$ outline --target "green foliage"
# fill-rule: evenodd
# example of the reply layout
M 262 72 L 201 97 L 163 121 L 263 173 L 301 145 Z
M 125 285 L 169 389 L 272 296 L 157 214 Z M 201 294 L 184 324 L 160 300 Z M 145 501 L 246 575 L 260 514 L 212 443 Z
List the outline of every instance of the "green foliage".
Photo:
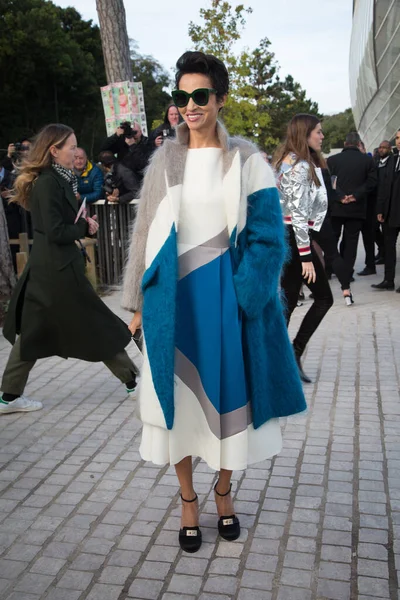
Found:
M 288 121 L 299 112 L 318 114 L 318 105 L 306 97 L 306 93 L 291 75 L 282 80 L 278 76 L 279 67 L 274 55 L 270 50 L 270 41 L 265 37 L 254 50 L 245 49 L 237 55 L 234 51 L 235 45 L 240 39 L 242 31 L 246 24 L 246 15 L 252 12 L 252 8 L 245 8 L 242 4 L 234 7 L 224 0 L 212 0 L 210 9 L 200 9 L 200 16 L 203 21 L 202 25 L 189 23 L 189 34 L 195 49 L 213 54 L 222 60 L 226 65 L 230 74 L 231 90 L 228 100 L 223 112 L 223 119 L 230 133 L 244 136 L 257 142 L 259 146 L 268 151 L 272 151 L 284 136 Z
M 325 137 L 323 144 L 323 151 L 327 153 L 333 148 L 342 148 L 347 134 L 353 131 L 356 131 L 353 115 L 351 108 L 349 108 L 342 112 L 334 115 L 323 117 L 322 126 Z
M 143 56 L 139 54 L 136 42 L 131 39 L 131 52 L 133 81 L 142 81 L 144 90 L 146 114 L 148 127 L 150 131 L 154 128 L 154 122 L 160 120 L 159 124 L 161 124 L 163 118 L 167 107 L 171 101 L 170 95 L 164 91 L 164 88 L 169 86 L 171 82 L 168 74 L 159 62 L 151 56 Z
M 99 146 L 106 134 L 101 96 L 99 88 L 106 84 L 106 80 L 99 28 L 90 21 L 85 21 L 74 8 L 63 9 L 47 0 L 0 0 L 0 148 L 7 148 L 8 143 L 16 141 L 23 136 L 33 135 L 44 125 L 51 122 L 62 122 L 71 126 L 76 132 L 79 144 L 86 148 L 90 156 L 96 157 Z M 150 126 L 154 119 L 162 116 L 170 98 L 162 89 L 169 84 L 169 78 L 159 63 L 149 56 L 141 56 L 133 45 L 133 79 L 144 83 L 147 116 Z
M 89 21 L 84 21 L 74 8 L 63 9 L 48 1 L 40 0 L 0 0 L 0 104 L 2 108 L 0 118 L 0 144 L 4 148 L 8 142 L 14 141 L 23 135 L 32 134 L 45 124 L 54 121 L 66 122 L 76 130 L 80 143 L 90 150 L 99 134 L 104 136 L 104 127 L 99 86 L 105 80 L 99 29 Z

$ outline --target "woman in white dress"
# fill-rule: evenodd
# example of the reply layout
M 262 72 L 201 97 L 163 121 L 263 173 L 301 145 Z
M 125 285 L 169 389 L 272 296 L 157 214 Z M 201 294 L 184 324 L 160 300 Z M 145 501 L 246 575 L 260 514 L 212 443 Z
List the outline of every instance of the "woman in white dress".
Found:
M 158 464 L 174 464 L 181 488 L 182 520 L 178 543 L 188 552 L 195 552 L 201 545 L 197 497 L 192 482 L 192 456 L 199 456 L 220 473 L 214 489 L 220 536 L 232 541 L 240 535 L 240 524 L 235 514 L 230 490 L 232 470 L 239 470 L 279 453 L 282 443 L 278 417 L 304 411 L 305 402 L 286 328 L 278 290 L 279 278 L 286 251 L 281 210 L 272 172 L 254 145 L 242 139 L 229 137 L 217 119 L 228 95 L 229 79 L 225 65 L 218 58 L 198 52 L 187 52 L 178 60 L 174 101 L 185 122 L 177 128 L 176 140 L 168 140 L 155 154 L 145 178 L 124 283 L 123 306 L 135 313 L 130 326 L 133 335 L 143 324 L 144 342 L 144 361 L 139 401 L 143 430 L 140 452 L 143 459 Z

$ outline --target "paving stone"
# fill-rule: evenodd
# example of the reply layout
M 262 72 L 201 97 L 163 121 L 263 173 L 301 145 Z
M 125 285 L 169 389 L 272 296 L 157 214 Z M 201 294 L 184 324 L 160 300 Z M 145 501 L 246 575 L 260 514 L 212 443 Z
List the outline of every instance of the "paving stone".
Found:
M 99 584 L 95 584 L 91 591 L 87 597 L 87 600 L 118 600 L 122 590 L 122 586 L 110 585 Z
M 182 557 L 179 561 L 175 569 L 176 573 L 181 573 L 189 575 L 203 576 L 208 566 L 208 560 L 195 557 L 191 558 L 186 557 Z M 163 564 L 166 568 L 167 573 L 169 569 L 169 565 Z
M 30 569 L 31 573 L 40 573 L 44 575 L 56 575 L 62 569 L 66 562 L 64 559 L 57 558 L 41 557 L 34 562 Z
M 53 581 L 55 579 L 51 576 L 47 576 L 42 574 L 31 573 L 27 573 L 17 584 L 15 588 L 16 592 L 25 592 L 29 593 L 33 591 L 37 594 L 44 594 Z
M 0 562 L 0 576 L 1 578 L 13 580 L 16 579 L 24 572 L 28 565 L 28 562 L 21 562 L 14 560 L 10 560 L 2 559 Z
M 319 577 L 322 579 L 329 579 L 335 580 L 350 581 L 351 570 L 350 566 L 342 563 L 328 562 L 321 562 L 319 570 Z
M 93 578 L 93 574 L 91 573 L 68 570 L 65 573 L 57 584 L 58 587 L 63 588 L 70 590 L 76 590 L 83 591 L 87 589 L 91 582 Z
M 202 578 L 194 576 L 186 575 L 174 574 L 172 578 L 168 587 L 168 591 L 179 593 L 186 593 L 190 595 L 196 595 L 199 593 L 202 583 Z M 220 588 L 222 592 L 226 591 L 222 582 Z M 226 579 L 221 577 L 221 580 Z M 214 591 L 212 590 L 205 590 L 208 591 Z
M 278 595 L 276 600 L 311 600 L 312 596 L 311 590 L 297 588 L 286 586 L 280 586 Z
M 303 570 L 284 567 L 281 576 L 280 580 L 283 585 L 291 585 L 301 587 L 309 588 L 311 585 L 311 572 Z
M 89 554 L 82 553 L 77 556 L 71 565 L 71 569 L 81 571 L 88 571 L 93 572 L 101 567 L 105 559 L 102 555 Z
M 351 596 L 350 595 L 350 582 L 346 583 L 341 581 L 335 581 L 320 579 L 318 582 L 318 593 L 319 597 L 328 598 L 334 600 L 350 600 Z

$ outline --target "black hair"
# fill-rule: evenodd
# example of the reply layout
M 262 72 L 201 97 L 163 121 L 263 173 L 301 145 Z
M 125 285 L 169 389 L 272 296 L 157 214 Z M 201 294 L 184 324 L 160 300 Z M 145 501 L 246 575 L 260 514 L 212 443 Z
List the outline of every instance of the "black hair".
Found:
M 176 88 L 179 89 L 179 84 L 182 76 L 186 74 L 199 73 L 208 76 L 211 80 L 213 88 L 217 91 L 216 96 L 219 101 L 229 92 L 229 75 L 225 64 L 215 56 L 198 51 L 186 51 L 178 60 L 176 66 L 177 70 L 175 78 Z
M 183 123 L 183 119 L 180 114 L 179 111 L 178 107 L 174 104 L 172 103 L 170 104 L 169 104 L 166 110 L 164 118 L 163 125 L 165 125 L 170 128 L 170 124 L 168 118 L 169 111 L 171 107 L 173 107 L 177 109 L 179 114 L 179 123 Z
M 361 139 L 358 133 L 353 131 L 348 134 L 347 134 L 345 141 L 345 146 L 357 146 L 361 143 Z
M 98 159 L 100 163 L 102 163 L 105 167 L 110 168 L 115 162 L 116 164 L 117 160 L 113 153 L 111 151 L 105 150 L 107 151 L 102 151 L 99 155 Z

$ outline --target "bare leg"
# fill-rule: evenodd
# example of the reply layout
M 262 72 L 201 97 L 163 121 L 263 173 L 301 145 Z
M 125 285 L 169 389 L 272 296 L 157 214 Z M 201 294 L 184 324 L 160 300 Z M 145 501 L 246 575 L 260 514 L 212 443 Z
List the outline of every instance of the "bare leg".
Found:
M 224 516 L 230 516 L 234 514 L 234 509 L 233 502 L 231 494 L 221 497 L 215 494 L 215 498 L 218 514 L 219 517 Z M 219 494 L 225 494 L 229 491 L 231 482 L 232 471 L 230 470 L 221 469 L 219 475 L 219 479 L 216 488 Z
M 192 457 L 188 456 L 174 466 L 180 485 L 182 497 L 186 500 L 191 500 L 196 496 L 193 486 Z M 198 508 L 198 502 L 182 502 L 182 508 L 181 527 L 195 527 L 199 525 Z

